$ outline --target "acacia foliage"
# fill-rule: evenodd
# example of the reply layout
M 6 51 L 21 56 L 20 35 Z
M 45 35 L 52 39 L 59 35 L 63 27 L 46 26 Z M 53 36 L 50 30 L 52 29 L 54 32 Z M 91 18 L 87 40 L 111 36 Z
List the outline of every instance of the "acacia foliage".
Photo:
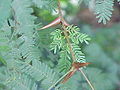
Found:
M 0 63 L 0 89 L 3 90 L 46 90 L 59 79 L 61 75 L 62 75 L 70 69 L 71 65 L 72 62 L 69 48 L 61 29 L 54 30 L 51 34 L 51 39 L 47 39 L 52 41 L 51 45 L 50 46 L 51 50 L 53 50 L 54 54 L 51 52 L 39 42 L 39 38 L 42 38 L 42 33 L 38 34 L 38 32 L 36 29 L 38 26 L 35 22 L 36 18 L 38 18 L 31 14 L 33 13 L 33 8 L 30 8 L 35 5 L 35 7 L 44 9 L 48 9 L 49 8 L 51 10 L 55 9 L 57 0 L 1 0 L 0 3 L 0 12 L 1 10 L 0 19 Z M 86 62 L 85 55 L 82 51 L 81 49 L 82 45 L 87 44 L 90 39 L 87 35 L 80 32 L 78 27 L 72 25 L 66 28 L 69 33 L 71 44 L 76 57 L 76 61 L 81 62 Z M 55 89 L 58 90 L 78 90 L 80 86 L 81 90 L 90 88 L 86 85 L 86 84 L 85 80 L 81 77 L 80 73 L 76 73 L 67 83 L 58 85 Z M 94 73 L 88 73 L 90 78 L 93 82 L 97 89 L 100 83 L 99 80 L 104 80 L 104 75 L 102 76 L 98 73 L 102 73 L 104 74 L 100 69 L 90 68 L 88 72 L 92 71 Z M 93 75 L 96 76 L 100 75 L 98 79 L 93 79 Z M 57 61 L 55 61 L 55 55 L 56 53 Z M 102 87 L 106 90 L 108 90 L 103 87 L 107 87 L 108 89 L 110 88 L 106 86 Z M 99 21 L 104 21 L 108 19 L 103 20 L 103 19 Z M 47 51 L 48 55 L 47 56 L 45 51 Z M 109 17 L 111 16 L 107 15 L 109 19 Z M 41 27 L 41 25 L 39 25 L 39 27 Z M 97 84 L 94 82 L 98 82 Z M 45 35 L 47 32 L 46 30 Z M 111 81 L 110 84 L 108 85 L 111 85 Z M 110 11 L 111 13 L 111 8 Z M 96 13 L 99 14 L 101 13 Z M 101 14 L 100 17 L 101 19 Z

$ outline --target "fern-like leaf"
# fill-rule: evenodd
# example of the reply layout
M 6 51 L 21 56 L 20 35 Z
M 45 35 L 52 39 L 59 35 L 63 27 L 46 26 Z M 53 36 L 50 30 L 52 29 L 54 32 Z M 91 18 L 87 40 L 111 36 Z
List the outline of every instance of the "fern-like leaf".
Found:
M 11 1 L 13 0 L 1 0 L 0 3 L 0 14 L 1 12 L 0 16 L 1 14 L 0 19 L 0 29 L 5 22 L 6 20 L 7 22 L 7 18 L 10 16 L 11 12 L 10 13 L 11 9 Z
M 76 26 L 70 25 L 72 26 L 69 26 L 66 28 L 68 31 L 70 35 L 69 35 L 71 40 L 73 40 L 71 41 L 77 44 L 85 42 L 87 44 L 89 43 L 87 42 L 91 39 L 88 37 L 88 35 L 78 32 L 81 30 Z
M 18 72 L 14 72 L 8 71 L 10 72 L 6 72 L 6 80 L 4 81 L 4 85 L 6 85 L 9 89 L 14 90 L 37 90 L 37 85 L 36 84 L 30 77 L 23 74 L 22 75 Z
M 57 67 L 59 72 L 66 72 L 70 69 L 71 65 L 71 59 L 69 53 L 68 54 L 67 50 L 64 50 L 60 52 L 60 59 L 59 59 Z
M 54 50 L 55 55 L 58 49 L 59 51 L 62 47 L 64 43 L 64 38 L 61 33 L 62 33 L 61 30 L 57 29 L 57 30 L 51 33 L 51 36 L 53 37 L 51 37 L 53 41 L 50 46 L 51 50 Z
M 91 39 L 87 36 L 89 35 L 84 34 L 79 32 L 80 29 L 78 27 L 71 25 L 67 27 L 66 26 L 66 30 L 68 34 L 69 39 L 68 37 L 68 39 L 72 42 L 70 43 L 68 43 L 66 39 L 66 36 L 65 36 L 63 31 L 58 29 L 55 31 L 54 31 L 51 33 L 53 42 L 51 43 L 52 51 L 53 49 L 55 54 L 58 50 L 60 52 L 59 55 L 60 53 L 60 58 L 58 62 L 57 67 L 60 72 L 67 72 L 71 67 L 72 62 L 72 58 L 70 49 L 70 45 L 72 47 L 72 51 L 74 54 L 76 61 L 77 62 L 86 62 L 84 53 L 82 52 L 80 47 L 78 46 L 81 45 L 84 41 L 87 45 L 89 43 L 87 42 Z
M 115 0 L 98 0 L 97 2 L 96 0 L 95 11 L 96 16 L 97 14 L 96 18 L 99 18 L 98 22 L 101 23 L 102 22 L 104 24 L 108 23 L 106 22 L 109 21 L 112 15 L 113 7 L 114 3 L 113 5 L 114 1 Z
M 40 53 L 38 47 L 36 43 L 36 38 L 35 36 L 37 35 L 37 31 L 34 30 L 35 27 L 34 22 L 35 17 L 30 14 L 34 11 L 29 7 L 33 4 L 28 0 L 24 0 L 20 1 L 19 0 L 15 0 L 12 2 L 12 6 L 15 12 L 16 17 L 16 21 L 19 22 L 20 25 L 16 26 L 17 28 L 17 32 L 15 32 L 21 36 L 15 41 L 18 47 L 17 50 L 19 50 L 22 58 L 17 58 L 19 59 L 23 59 L 27 62 L 29 63 L 30 62 L 34 60 L 39 60 L 40 58 Z
M 56 73 L 46 65 L 45 64 L 40 62 L 41 61 L 34 60 L 31 66 L 30 64 L 23 62 L 17 62 L 18 66 L 17 64 L 18 69 L 20 69 L 20 71 L 28 75 L 29 75 L 37 81 L 44 80 L 42 82 L 43 86 L 46 85 L 48 87 L 55 82 Z
M 52 10 L 56 7 L 57 3 L 57 0 L 32 0 L 35 5 L 40 8 Z
M 86 62 L 84 54 L 81 50 L 81 49 L 78 45 L 74 44 L 72 44 L 72 48 L 74 52 L 76 59 L 77 62 L 82 62 L 80 63 Z

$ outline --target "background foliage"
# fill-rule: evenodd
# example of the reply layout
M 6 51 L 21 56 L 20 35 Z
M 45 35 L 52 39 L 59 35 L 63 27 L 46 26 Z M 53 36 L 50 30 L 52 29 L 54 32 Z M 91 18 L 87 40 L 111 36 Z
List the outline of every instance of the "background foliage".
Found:
M 57 0 L 1 0 L 0 3 L 0 63 L 0 90 L 46 90 L 60 78 L 63 74 L 69 70 L 71 63 L 71 58 L 69 55 L 69 48 L 65 43 L 64 38 L 61 34 L 60 27 L 59 25 L 55 27 L 39 31 L 37 29 L 47 24 L 53 20 L 58 16 L 56 8 L 57 8 Z M 84 70 L 90 80 L 93 84 L 96 90 L 120 90 L 120 69 L 119 71 L 120 65 L 120 42 L 119 38 L 120 34 L 120 27 L 119 23 L 120 19 L 120 11 L 119 0 L 113 1 L 115 0 L 95 0 L 84 0 L 82 3 L 82 0 L 61 0 L 63 12 L 65 18 L 70 24 L 74 24 L 79 27 L 72 27 L 72 29 L 66 28 L 70 30 L 71 41 L 75 43 L 71 44 L 73 45 L 74 52 L 76 52 L 76 57 L 84 62 L 91 62 L 92 64 L 86 68 Z M 83 77 L 80 72 L 76 72 L 75 74 L 67 83 L 58 85 L 53 89 L 58 90 L 89 90 L 90 88 Z M 74 30 L 78 30 L 78 32 L 73 33 Z M 78 36 L 78 41 L 74 36 Z M 94 13 L 98 19 L 95 19 Z M 80 43 L 80 47 L 76 46 Z M 102 23 L 104 24 L 98 24 L 97 22 Z M 89 40 L 89 45 L 84 45 L 88 43 Z

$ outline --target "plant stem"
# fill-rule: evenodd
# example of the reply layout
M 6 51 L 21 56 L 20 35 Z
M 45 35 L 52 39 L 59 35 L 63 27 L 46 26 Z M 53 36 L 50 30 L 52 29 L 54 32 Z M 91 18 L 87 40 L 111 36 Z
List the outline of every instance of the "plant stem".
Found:
M 76 60 L 75 55 L 72 49 L 72 47 L 71 43 L 69 39 L 69 37 L 67 33 L 67 31 L 65 27 L 66 26 L 63 26 L 65 38 L 66 38 L 68 45 L 70 49 L 70 52 L 72 56 L 73 64 Z
M 92 90 L 95 90 L 92 84 L 85 74 L 82 70 L 83 69 L 79 69 L 79 70 L 82 74 L 88 83 Z
M 50 90 L 56 86 L 56 84 L 58 84 L 67 74 L 71 72 L 71 70 L 68 71 L 68 72 L 64 74 L 61 78 L 54 83 L 48 90 Z
M 61 0 L 58 0 L 58 5 L 59 15 L 61 19 L 62 27 L 64 31 L 64 34 L 70 49 L 70 52 L 72 56 L 73 64 L 76 60 L 76 58 L 73 50 L 72 47 L 71 43 L 69 39 L 69 36 L 68 36 L 66 28 L 63 23 L 64 21 L 61 10 L 60 1 Z M 91 88 L 93 90 L 95 90 L 93 86 L 90 81 L 85 74 L 80 68 L 79 70 L 82 74 Z M 55 85 L 61 81 L 70 71 L 71 73 L 71 70 L 69 70 L 66 74 L 61 77 L 56 83 L 51 86 L 48 90 L 51 90 L 54 86 L 55 88 Z
M 61 19 L 63 18 L 61 9 L 60 0 L 58 0 L 58 13 Z
M 67 42 L 69 46 L 72 57 L 73 63 L 77 60 L 76 59 L 73 51 L 72 46 L 69 39 L 66 28 L 64 27 L 66 26 L 63 26 L 64 32 Z M 90 81 L 82 70 L 80 68 L 80 71 L 84 77 L 91 88 L 93 90 L 95 90 L 93 86 Z
M 59 15 L 61 19 L 62 25 L 62 27 L 64 31 L 63 32 L 64 34 L 70 49 L 70 54 L 71 52 L 73 62 L 75 62 L 76 58 L 75 60 L 75 56 L 72 49 L 72 46 L 69 39 L 66 28 L 63 23 L 64 21 L 61 10 L 60 0 L 58 0 L 58 5 Z

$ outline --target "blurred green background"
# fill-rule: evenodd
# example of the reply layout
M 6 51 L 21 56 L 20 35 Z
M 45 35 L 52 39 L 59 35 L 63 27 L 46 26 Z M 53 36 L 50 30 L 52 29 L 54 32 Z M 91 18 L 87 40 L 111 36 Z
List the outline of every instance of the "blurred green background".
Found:
M 87 61 L 92 63 L 86 70 L 88 75 L 90 79 L 96 79 L 96 83 L 99 82 L 98 86 L 99 88 L 99 90 L 120 90 L 120 6 L 116 1 L 115 4 L 113 15 L 111 19 L 106 25 L 100 24 L 97 23 L 97 20 L 94 15 L 92 11 L 88 10 L 90 9 L 86 7 L 86 5 L 78 3 L 77 0 L 62 0 L 62 3 L 61 3 L 64 16 L 64 17 L 69 24 L 73 24 L 78 26 L 81 30 L 81 32 L 86 33 L 91 37 L 91 40 L 89 45 L 82 47 L 84 48 L 84 52 L 86 55 L 86 57 Z M 51 41 L 50 38 L 50 32 L 54 30 L 54 29 L 50 28 L 52 29 L 41 30 L 43 31 L 39 32 L 41 39 L 40 37 L 40 42 L 42 46 L 43 44 L 42 52 L 43 50 L 43 59 L 46 58 L 49 60 L 49 59 L 54 60 L 53 62 L 55 62 L 56 59 L 57 61 L 57 55 L 53 55 L 50 51 L 49 53 L 49 45 Z M 36 23 L 44 22 L 41 24 L 45 25 L 52 21 L 53 20 L 58 16 L 56 10 L 52 11 L 43 9 L 39 9 L 35 7 L 32 8 L 34 8 L 34 12 L 33 14 L 39 18 L 36 19 Z M 54 64 L 53 66 L 51 62 L 51 67 L 54 67 Z M 56 28 L 58 27 L 53 27 Z M 47 60 L 46 63 L 48 62 Z

